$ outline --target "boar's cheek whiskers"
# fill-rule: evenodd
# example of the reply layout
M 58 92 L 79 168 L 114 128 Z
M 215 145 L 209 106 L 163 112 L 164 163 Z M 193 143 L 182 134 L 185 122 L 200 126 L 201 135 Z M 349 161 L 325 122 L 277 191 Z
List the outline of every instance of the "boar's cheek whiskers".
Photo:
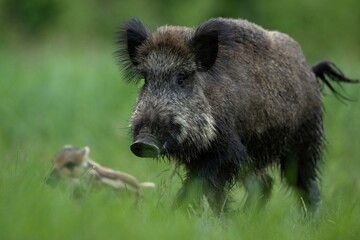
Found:
M 177 116 L 173 119 L 177 124 L 181 126 L 180 130 L 176 137 L 180 144 L 188 141 L 196 144 L 199 148 L 199 149 L 208 147 L 213 139 L 216 137 L 215 121 L 212 115 L 203 113 L 196 117 L 185 115 L 181 116 Z

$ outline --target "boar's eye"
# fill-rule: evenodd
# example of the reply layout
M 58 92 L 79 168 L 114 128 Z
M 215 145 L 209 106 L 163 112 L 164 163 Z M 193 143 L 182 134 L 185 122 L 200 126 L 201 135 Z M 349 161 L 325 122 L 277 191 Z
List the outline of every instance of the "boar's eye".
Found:
M 176 84 L 181 87 L 184 87 L 189 76 L 185 73 L 180 73 L 176 75 Z

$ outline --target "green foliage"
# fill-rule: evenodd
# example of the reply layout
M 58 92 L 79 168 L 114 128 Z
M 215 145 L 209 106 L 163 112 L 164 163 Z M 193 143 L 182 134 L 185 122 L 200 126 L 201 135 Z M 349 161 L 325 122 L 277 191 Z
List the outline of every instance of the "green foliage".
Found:
M 148 26 L 152 29 L 165 24 L 194 26 L 209 18 L 221 16 L 223 17 L 244 18 L 259 24 L 266 28 L 277 30 L 287 33 L 301 43 L 310 60 L 317 61 L 319 56 L 330 57 L 329 50 L 340 53 L 355 60 L 359 61 L 360 43 L 360 28 L 356 26 L 360 21 L 360 1 L 354 0 L 319 0 L 315 1 L 309 0 L 296 1 L 276 0 L 227 0 L 221 1 L 209 0 L 185 0 L 181 1 L 169 0 L 154 0 L 150 1 L 140 0 L 127 1 L 109 0 L 79 0 L 75 1 L 69 0 L 0 0 L 0 25 L 1 37 L 13 42 L 13 37 L 27 41 L 37 35 L 41 38 L 48 35 L 58 38 L 64 38 L 70 41 L 88 41 L 88 39 L 97 39 L 108 42 L 113 42 L 114 32 L 121 22 L 128 18 L 139 17 Z M 32 39 L 36 42 L 40 39 Z
M 182 182 L 176 174 L 172 177 L 172 165 L 166 162 L 135 158 L 129 151 L 130 140 L 128 122 L 139 86 L 123 83 L 114 59 L 114 31 L 122 20 L 136 16 L 142 19 L 151 29 L 164 24 L 195 25 L 207 18 L 215 16 L 243 17 L 271 29 L 277 29 L 288 33 L 300 42 L 311 62 L 326 59 L 333 60 L 349 77 L 360 78 L 358 67 L 359 57 L 360 28 L 355 25 L 360 21 L 360 2 L 355 0 L 332 1 L 263 1 L 206 0 L 190 1 L 141 0 L 127 1 L 105 0 L 54 0 L 50 1 L 0 0 L 0 227 L 0 239 L 242 239 L 357 239 L 360 234 L 360 200 L 359 162 L 360 150 L 357 146 L 359 135 L 360 102 L 341 103 L 325 90 L 325 127 L 328 143 L 324 156 L 322 189 L 323 206 L 319 216 L 308 222 L 303 221 L 295 203 L 293 195 L 276 180 L 274 193 L 266 208 L 259 213 L 246 214 L 240 209 L 244 202 L 244 190 L 236 187 L 232 193 L 234 201 L 230 215 L 222 218 L 214 218 L 205 201 L 202 211 L 179 212 L 171 209 L 172 201 Z M 131 173 L 142 181 L 155 181 L 158 187 L 154 190 L 144 190 L 144 198 L 137 206 L 130 194 L 117 194 L 106 189 L 88 193 L 80 202 L 71 198 L 71 186 L 65 184 L 54 188 L 43 183 L 50 170 L 55 153 L 66 143 L 81 147 L 87 145 L 91 148 L 91 157 L 103 165 Z M 350 96 L 360 99 L 360 85 L 345 86 Z
M 27 33 L 37 34 L 44 29 L 54 24 L 56 19 L 60 13 L 60 1 L 50 0 L 52 1 L 46 0 L 4 0 L 2 6 L 5 20 L 10 23 L 14 26 L 19 28 L 23 31 Z

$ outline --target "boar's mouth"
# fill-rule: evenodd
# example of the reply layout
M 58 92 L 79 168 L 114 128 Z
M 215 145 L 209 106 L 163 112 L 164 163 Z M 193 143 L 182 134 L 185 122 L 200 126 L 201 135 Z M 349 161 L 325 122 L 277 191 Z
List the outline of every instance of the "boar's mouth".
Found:
M 158 145 L 158 142 L 154 136 L 150 134 L 145 134 L 143 135 L 139 135 L 136 139 L 131 145 L 130 148 L 134 155 L 144 158 L 154 158 L 158 157 L 160 153 L 160 149 Z

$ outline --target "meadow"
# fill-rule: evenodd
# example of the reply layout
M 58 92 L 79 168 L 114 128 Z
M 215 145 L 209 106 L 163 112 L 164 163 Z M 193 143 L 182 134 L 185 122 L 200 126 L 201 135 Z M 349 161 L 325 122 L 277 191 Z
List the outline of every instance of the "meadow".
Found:
M 180 176 L 171 177 L 174 166 L 168 162 L 137 158 L 129 151 L 130 139 L 128 123 L 139 86 L 123 82 L 113 55 L 114 46 L 90 41 L 72 46 L 56 40 L 43 43 L 24 46 L 13 44 L 10 48 L 0 48 L 0 239 L 6 240 L 17 239 L 186 239 L 360 239 L 360 144 L 360 85 L 343 86 L 349 95 L 359 100 L 354 102 L 340 103 L 329 91 L 325 91 L 325 126 L 327 142 L 322 169 L 322 207 L 318 216 L 308 221 L 303 220 L 293 195 L 281 183 L 277 176 L 273 196 L 264 210 L 259 213 L 245 214 L 241 209 L 244 199 L 244 191 L 239 187 L 235 187 L 232 193 L 236 202 L 230 215 L 222 218 L 214 217 L 206 204 L 201 211 L 193 212 L 174 211 L 171 207 L 172 200 L 181 183 Z M 80 201 L 72 199 L 66 186 L 53 188 L 43 182 L 51 168 L 54 155 L 66 144 L 80 147 L 88 145 L 91 149 L 91 157 L 103 165 L 131 173 L 143 181 L 153 181 L 158 185 L 155 190 L 145 189 L 141 203 L 136 205 L 132 196 L 128 194 L 118 194 L 107 189 L 91 192 Z M 360 71 L 357 64 L 340 55 L 330 57 L 349 77 L 360 78 Z M 277 170 L 272 170 L 274 176 L 278 175 Z

